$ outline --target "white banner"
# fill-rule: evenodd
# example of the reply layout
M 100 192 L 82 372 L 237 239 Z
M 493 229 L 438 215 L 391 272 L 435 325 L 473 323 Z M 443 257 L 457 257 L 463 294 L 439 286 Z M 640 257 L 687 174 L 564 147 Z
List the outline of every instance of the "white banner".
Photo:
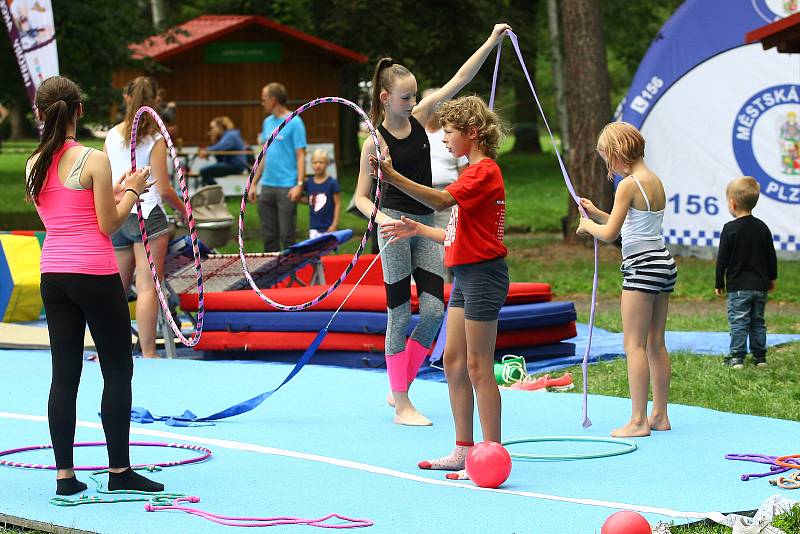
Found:
M 775 240 L 775 248 L 795 254 L 800 250 L 800 81 L 800 57 L 796 54 L 780 54 L 774 49 L 764 51 L 760 43 L 744 45 L 745 33 L 798 10 L 798 3 L 769 0 L 687 0 L 664 26 L 642 62 L 622 108 L 622 119 L 639 126 L 647 140 L 646 161 L 663 180 L 668 198 L 663 229 L 667 244 L 691 247 L 717 247 L 722 225 L 731 220 L 725 195 L 726 186 L 731 180 L 744 175 L 752 176 L 761 184 L 761 196 L 753 213 L 770 227 Z
M 10 39 L 32 104 L 36 89 L 47 78 L 59 74 L 59 68 L 52 7 L 50 0 L 0 0 L 0 8 L 3 20 Z

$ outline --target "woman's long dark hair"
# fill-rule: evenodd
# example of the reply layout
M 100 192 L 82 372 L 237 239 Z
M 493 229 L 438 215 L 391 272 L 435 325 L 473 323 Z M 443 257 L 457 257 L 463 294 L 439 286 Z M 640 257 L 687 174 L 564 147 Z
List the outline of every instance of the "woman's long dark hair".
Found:
M 47 173 L 55 153 L 62 147 L 66 140 L 68 124 L 75 118 L 81 101 L 79 88 L 75 83 L 65 77 L 56 76 L 46 79 L 39 87 L 35 96 L 35 104 L 37 109 L 44 117 L 44 122 L 40 144 L 27 160 L 38 154 L 29 174 L 26 178 L 26 201 L 38 204 L 38 198 L 47 177 Z

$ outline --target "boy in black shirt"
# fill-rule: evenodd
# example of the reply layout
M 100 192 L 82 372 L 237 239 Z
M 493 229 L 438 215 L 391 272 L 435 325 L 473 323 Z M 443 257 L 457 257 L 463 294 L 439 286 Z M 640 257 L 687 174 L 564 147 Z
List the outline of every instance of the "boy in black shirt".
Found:
M 738 369 L 744 367 L 748 336 L 754 364 L 760 367 L 766 367 L 766 330 L 764 314 L 768 291 L 774 290 L 777 274 L 777 260 L 771 232 L 765 223 L 751 214 L 758 200 L 761 188 L 753 177 L 741 177 L 730 182 L 726 190 L 729 211 L 736 219 L 725 224 L 721 233 L 716 268 L 716 295 L 723 296 L 727 292 L 727 313 L 731 332 L 730 355 L 724 359 L 725 365 Z

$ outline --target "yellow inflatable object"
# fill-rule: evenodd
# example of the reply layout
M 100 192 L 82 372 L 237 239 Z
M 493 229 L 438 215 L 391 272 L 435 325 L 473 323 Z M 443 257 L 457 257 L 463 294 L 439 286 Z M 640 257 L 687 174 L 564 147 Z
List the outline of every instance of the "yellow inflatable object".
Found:
M 15 322 L 32 321 L 38 319 L 42 306 L 39 286 L 40 282 L 40 263 L 41 251 L 39 239 L 33 236 L 28 236 L 8 234 L 0 234 L 0 314 L 3 322 Z

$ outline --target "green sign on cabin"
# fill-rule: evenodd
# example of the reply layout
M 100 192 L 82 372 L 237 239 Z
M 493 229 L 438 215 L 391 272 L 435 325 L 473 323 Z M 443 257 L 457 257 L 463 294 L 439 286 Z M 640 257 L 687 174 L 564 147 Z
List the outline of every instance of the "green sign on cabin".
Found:
M 217 42 L 207 44 L 204 48 L 204 62 L 208 64 L 221 63 L 277 63 L 282 61 L 282 43 L 278 42 Z

